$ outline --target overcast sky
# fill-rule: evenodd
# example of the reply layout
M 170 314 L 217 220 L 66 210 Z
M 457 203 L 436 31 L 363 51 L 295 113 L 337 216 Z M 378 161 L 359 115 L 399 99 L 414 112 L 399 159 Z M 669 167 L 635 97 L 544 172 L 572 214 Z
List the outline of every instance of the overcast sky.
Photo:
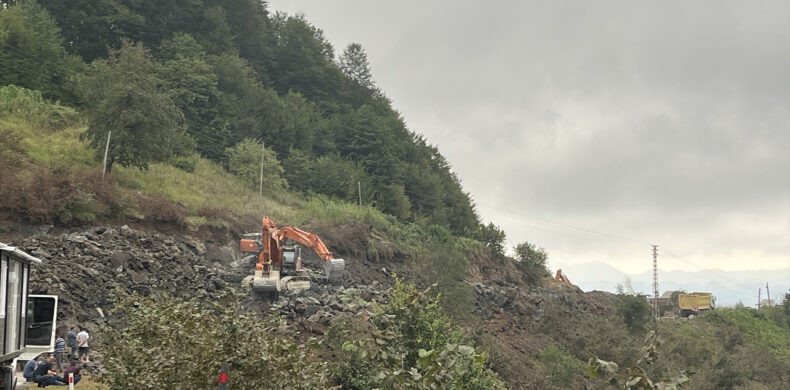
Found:
M 381 1 L 270 0 L 270 9 L 303 14 L 326 34 L 339 54 L 349 42 L 359 42 L 366 49 L 376 83 L 394 102 L 410 129 L 423 134 L 446 156 L 476 203 L 481 217 L 506 229 L 510 246 L 526 240 L 547 248 L 552 266 L 602 260 L 626 272 L 641 272 L 651 267 L 650 244 L 658 244 L 661 268 L 764 269 L 790 267 L 790 1 L 661 1 L 534 2 L 530 1 L 467 2 L 457 1 Z

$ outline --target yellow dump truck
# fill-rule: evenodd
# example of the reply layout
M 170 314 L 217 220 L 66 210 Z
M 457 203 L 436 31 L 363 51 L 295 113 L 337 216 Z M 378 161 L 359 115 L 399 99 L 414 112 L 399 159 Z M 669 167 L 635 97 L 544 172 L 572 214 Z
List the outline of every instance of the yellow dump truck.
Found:
M 711 293 L 701 292 L 693 292 L 695 293 L 679 294 L 678 299 L 678 305 L 682 316 L 687 317 L 692 314 L 697 315 L 714 308 L 714 300 Z

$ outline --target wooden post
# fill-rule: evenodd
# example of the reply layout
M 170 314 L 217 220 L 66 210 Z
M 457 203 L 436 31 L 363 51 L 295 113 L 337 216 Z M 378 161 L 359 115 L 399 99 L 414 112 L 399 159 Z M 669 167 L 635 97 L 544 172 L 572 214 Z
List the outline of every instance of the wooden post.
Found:
M 108 135 L 105 149 L 103 165 L 103 173 L 102 178 L 104 181 L 104 178 L 106 174 L 108 153 L 111 135 L 111 131 L 108 131 Z
M 264 169 L 265 153 L 265 144 L 266 143 L 262 142 L 262 146 L 261 167 L 260 171 L 259 188 L 259 196 L 262 196 L 262 186 Z
M 74 377 L 74 373 L 69 373 L 68 376 L 68 382 L 69 390 L 74 390 L 75 388 Z

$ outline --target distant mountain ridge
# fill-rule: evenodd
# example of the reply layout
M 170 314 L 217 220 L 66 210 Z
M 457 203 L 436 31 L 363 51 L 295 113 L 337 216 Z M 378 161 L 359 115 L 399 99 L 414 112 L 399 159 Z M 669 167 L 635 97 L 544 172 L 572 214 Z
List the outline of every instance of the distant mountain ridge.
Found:
M 682 271 L 678 270 L 668 271 L 659 269 L 658 280 L 660 294 L 666 291 L 683 289 L 690 292 L 697 291 L 711 292 L 716 298 L 717 305 L 732 306 L 741 301 L 744 305 L 753 307 L 757 301 L 758 289 L 762 289 L 761 299 L 767 299 L 765 286 L 768 282 L 772 301 L 780 303 L 790 288 L 790 267 L 781 269 L 729 271 L 719 270 Z M 629 274 L 603 262 L 586 262 L 588 263 L 569 264 L 557 263 L 554 269 L 561 268 L 571 281 L 585 291 L 597 290 L 615 292 L 618 284 L 637 292 L 644 293 L 652 293 L 652 270 L 636 274 Z

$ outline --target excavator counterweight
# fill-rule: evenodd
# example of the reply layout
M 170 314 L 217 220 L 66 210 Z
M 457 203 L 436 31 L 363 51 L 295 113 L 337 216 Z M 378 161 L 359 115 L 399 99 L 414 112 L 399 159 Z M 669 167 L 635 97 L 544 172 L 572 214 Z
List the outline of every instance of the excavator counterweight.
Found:
M 313 250 L 324 262 L 324 271 L 327 278 L 331 281 L 338 281 L 344 273 L 345 263 L 344 259 L 336 259 L 318 236 L 295 227 L 287 227 L 279 228 L 269 217 L 263 217 L 261 233 L 245 234 L 240 243 L 241 252 L 252 253 L 257 257 L 252 283 L 252 287 L 254 291 L 275 293 L 286 290 L 296 291 L 309 289 L 311 283 L 308 271 L 302 268 L 301 249 L 297 243 Z

